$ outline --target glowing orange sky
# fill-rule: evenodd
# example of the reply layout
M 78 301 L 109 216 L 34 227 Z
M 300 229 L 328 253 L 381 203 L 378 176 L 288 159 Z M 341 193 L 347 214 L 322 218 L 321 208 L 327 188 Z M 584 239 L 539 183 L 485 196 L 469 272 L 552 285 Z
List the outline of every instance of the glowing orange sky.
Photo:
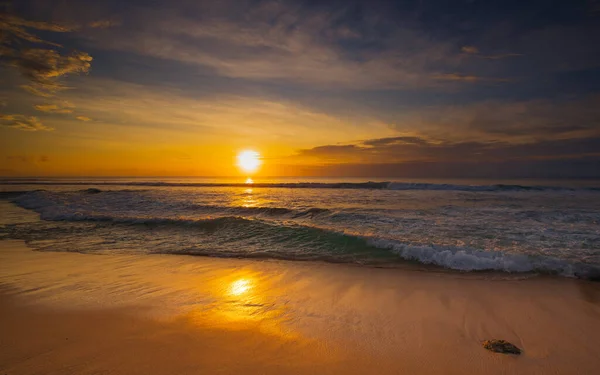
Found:
M 530 9 L 518 4 L 504 4 L 505 13 L 485 4 L 412 9 L 410 4 L 357 0 L 300 5 L 292 1 L 182 2 L 53 1 L 24 0 L 0 6 L 1 27 L 0 85 L 0 176 L 72 175 L 209 176 L 237 176 L 243 174 L 235 164 L 238 151 L 251 148 L 261 153 L 264 163 L 257 175 L 370 175 L 462 175 L 538 177 L 600 177 L 600 98 L 599 85 L 600 54 L 591 41 L 600 31 L 597 12 L 565 3 L 564 8 Z M 457 31 L 457 24 L 468 25 L 472 29 Z

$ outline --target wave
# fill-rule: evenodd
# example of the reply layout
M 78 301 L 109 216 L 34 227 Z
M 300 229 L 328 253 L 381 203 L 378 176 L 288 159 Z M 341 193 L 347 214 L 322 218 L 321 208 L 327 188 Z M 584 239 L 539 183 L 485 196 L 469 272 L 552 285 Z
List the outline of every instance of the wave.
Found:
M 31 190 L 29 191 L 12 191 L 0 192 L 0 199 L 9 199 L 16 198 L 18 197 L 26 194 L 36 192 Z M 40 191 L 42 190 L 37 190 Z
M 73 192 L 53 192 L 45 190 L 38 190 L 30 192 L 24 191 L 8 193 L 4 196 L 24 208 L 34 210 L 42 215 L 43 219 L 54 220 L 58 213 L 66 211 L 67 217 L 72 210 L 85 212 L 92 208 L 89 201 L 84 201 L 82 206 L 65 206 L 66 204 L 76 202 L 76 199 L 70 199 L 74 194 L 91 195 L 99 195 L 103 193 L 113 197 L 125 193 L 137 193 L 144 192 L 144 190 L 108 190 L 104 191 L 96 188 L 90 188 Z M 296 209 L 272 206 L 231 206 L 198 204 L 194 203 L 174 206 L 167 203 L 162 208 L 169 211 L 175 209 L 179 211 L 200 212 L 204 214 L 281 217 L 286 216 L 292 219 L 301 218 L 310 218 L 333 213 L 330 209 L 315 207 L 303 209 Z M 120 204 L 108 199 L 104 201 L 97 201 L 100 205 Z M 157 200 L 151 203 L 156 208 Z
M 153 251 L 158 253 L 252 258 L 261 257 L 292 260 L 317 260 L 374 265 L 393 265 L 405 261 L 409 261 L 461 271 L 498 271 L 519 273 L 526 272 L 538 272 L 590 279 L 600 279 L 600 267 L 592 264 L 538 255 L 529 255 L 476 249 L 464 246 L 442 246 L 431 244 L 411 243 L 373 235 L 359 235 L 337 231 L 330 228 L 311 226 L 306 223 L 265 221 L 259 218 L 247 218 L 236 216 L 198 219 L 190 218 L 116 216 L 112 214 L 89 214 L 51 209 L 37 201 L 20 199 L 15 202 L 23 207 L 32 209 L 41 214 L 41 218 L 47 221 L 84 222 L 100 225 L 93 231 L 98 237 L 104 228 L 108 228 L 106 236 L 111 239 L 115 238 L 115 228 L 126 232 L 125 238 L 143 241 L 151 246 L 153 235 L 158 235 L 161 245 Z M 295 213 L 284 210 L 269 211 L 273 214 L 319 214 L 327 211 L 312 209 Z M 76 232 L 62 228 L 60 232 L 68 236 Z M 43 232 L 39 238 L 44 241 L 51 233 Z M 172 239 L 173 243 L 162 245 L 165 239 Z M 90 231 L 86 229 L 81 235 L 88 236 Z
M 581 191 L 600 192 L 600 187 L 572 187 L 529 185 L 503 184 L 476 185 L 422 183 L 414 183 L 387 181 L 381 182 L 337 182 L 333 183 L 315 182 L 265 183 L 237 183 L 217 182 L 213 183 L 201 182 L 176 182 L 136 181 L 125 182 L 97 181 L 0 181 L 0 185 L 33 185 L 62 186 L 119 186 L 142 187 L 236 187 L 306 189 L 369 189 L 402 191 L 419 190 L 448 191 L 483 192 L 493 192 L 558 191 Z M 97 188 L 90 188 L 83 190 L 88 193 L 99 193 L 104 191 Z
M 148 190 L 140 189 L 123 189 L 117 190 L 113 189 L 109 190 L 102 190 L 98 188 L 88 188 L 80 190 L 63 192 L 64 193 L 76 193 L 89 194 L 112 193 L 110 194 L 119 193 L 138 193 L 145 192 Z M 16 198 L 27 194 L 36 193 L 51 193 L 51 191 L 44 189 L 37 189 L 33 190 L 26 190 L 4 191 L 0 191 L 0 199 L 7 199 Z
M 420 183 L 407 183 L 391 182 L 386 188 L 390 190 L 424 190 L 447 191 L 485 192 L 505 192 L 540 191 L 600 191 L 600 188 L 594 187 L 586 187 L 576 188 L 555 186 L 527 185 L 503 184 L 481 185 L 468 185 L 446 184 Z
M 259 206 L 250 206 L 246 207 L 240 206 L 235 206 L 199 205 L 196 204 L 188 208 L 192 208 L 207 213 L 214 213 L 256 216 L 273 216 L 271 217 L 287 216 L 291 218 L 311 218 L 332 213 L 331 210 L 324 208 L 314 207 L 306 209 L 293 209 L 281 207 Z

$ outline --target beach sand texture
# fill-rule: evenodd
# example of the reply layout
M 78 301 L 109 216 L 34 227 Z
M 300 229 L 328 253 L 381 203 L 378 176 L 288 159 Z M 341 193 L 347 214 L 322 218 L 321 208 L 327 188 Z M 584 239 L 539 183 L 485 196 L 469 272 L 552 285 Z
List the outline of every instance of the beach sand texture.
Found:
M 0 349 L 0 374 L 302 374 L 306 373 L 383 374 L 595 374 L 600 364 L 598 341 L 600 334 L 600 285 L 590 282 L 550 277 L 482 273 L 468 274 L 373 268 L 305 262 L 259 261 L 161 255 L 98 255 L 31 251 L 22 241 L 0 241 Z M 482 341 L 493 338 L 506 339 L 524 350 L 521 356 L 492 353 L 482 348 Z

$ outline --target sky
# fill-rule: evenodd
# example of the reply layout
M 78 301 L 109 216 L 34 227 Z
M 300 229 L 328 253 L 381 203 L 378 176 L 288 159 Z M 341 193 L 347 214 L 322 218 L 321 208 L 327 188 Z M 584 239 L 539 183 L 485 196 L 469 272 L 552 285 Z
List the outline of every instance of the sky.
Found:
M 264 162 L 257 176 L 405 177 L 410 178 L 600 178 L 600 0 L 529 1 L 493 0 L 421 1 L 153 0 L 22 0 L 0 3 L 0 176 L 235 176 L 241 173 L 234 164 L 237 153 L 249 149 L 259 152 Z

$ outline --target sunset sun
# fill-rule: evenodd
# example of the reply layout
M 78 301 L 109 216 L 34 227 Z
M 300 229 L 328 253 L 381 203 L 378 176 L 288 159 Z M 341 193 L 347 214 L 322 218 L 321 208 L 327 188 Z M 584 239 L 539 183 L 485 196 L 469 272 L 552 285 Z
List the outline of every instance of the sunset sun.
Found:
M 259 168 L 262 163 L 260 155 L 258 152 L 251 150 L 244 150 L 239 153 L 237 157 L 237 165 L 243 172 L 248 173 L 253 173 Z

